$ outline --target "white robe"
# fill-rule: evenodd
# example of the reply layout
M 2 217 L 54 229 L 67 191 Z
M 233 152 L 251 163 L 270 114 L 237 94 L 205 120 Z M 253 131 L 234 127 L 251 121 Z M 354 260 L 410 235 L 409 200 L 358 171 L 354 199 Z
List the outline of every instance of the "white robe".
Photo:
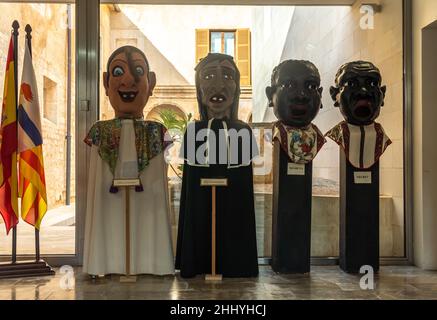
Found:
M 150 160 L 140 177 L 144 188 L 144 192 L 135 192 L 135 187 L 130 187 L 130 261 L 130 274 L 152 274 L 159 275 L 174 274 L 174 262 L 169 215 L 170 211 L 167 183 L 167 167 L 163 152 Z M 92 145 L 87 196 L 87 201 L 83 271 L 92 275 L 119 274 L 127 274 L 126 266 L 125 227 L 125 202 L 126 192 L 123 186 L 117 193 L 110 193 L 109 189 L 113 180 L 113 176 L 107 163 L 103 161 L 98 152 L 98 146 Z M 130 137 L 126 140 L 134 141 L 134 133 L 132 121 L 123 121 L 120 142 L 120 154 L 116 169 L 116 176 L 120 171 L 120 159 L 132 160 L 128 150 L 122 147 L 122 141 L 126 139 L 126 134 Z

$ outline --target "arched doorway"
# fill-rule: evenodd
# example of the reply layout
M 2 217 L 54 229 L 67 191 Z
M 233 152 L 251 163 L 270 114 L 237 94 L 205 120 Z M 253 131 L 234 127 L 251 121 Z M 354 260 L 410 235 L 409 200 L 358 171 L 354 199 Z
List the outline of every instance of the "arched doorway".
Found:
M 182 119 L 186 119 L 187 117 L 184 111 L 179 107 L 175 105 L 171 104 L 161 104 L 152 108 L 149 112 L 146 117 L 146 120 L 156 121 L 163 122 L 163 114 L 170 113 L 172 113 L 176 118 L 180 120 Z

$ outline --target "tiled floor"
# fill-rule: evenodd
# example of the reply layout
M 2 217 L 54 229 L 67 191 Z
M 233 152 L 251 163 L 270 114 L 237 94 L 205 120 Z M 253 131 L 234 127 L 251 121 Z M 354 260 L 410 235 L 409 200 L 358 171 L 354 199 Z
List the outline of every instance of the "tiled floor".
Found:
M 375 289 L 366 291 L 359 288 L 360 276 L 345 274 L 336 267 L 313 267 L 310 275 L 283 275 L 275 274 L 268 266 L 262 266 L 260 270 L 260 277 L 251 279 L 225 279 L 219 283 L 206 283 L 202 277 L 186 280 L 176 276 L 144 276 L 138 277 L 137 283 L 120 283 L 118 276 L 107 277 L 92 280 L 86 275 L 82 274 L 80 268 L 74 268 L 74 283 L 57 269 L 55 277 L 12 279 L 0 280 L 0 300 L 7 299 L 232 299 L 260 299 L 264 300 L 281 299 L 432 299 L 437 300 L 437 272 L 423 271 L 414 267 L 382 267 L 379 274 L 375 276 Z

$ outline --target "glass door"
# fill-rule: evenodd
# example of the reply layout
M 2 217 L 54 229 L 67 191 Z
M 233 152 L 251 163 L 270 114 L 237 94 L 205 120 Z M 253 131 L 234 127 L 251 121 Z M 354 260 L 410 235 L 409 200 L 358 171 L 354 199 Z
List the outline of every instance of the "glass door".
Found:
M 5 13 L 0 22 L 0 100 L 3 100 L 3 92 L 6 63 L 6 58 L 13 21 L 17 20 L 20 24 L 18 42 L 18 80 L 20 85 L 23 64 L 26 23 L 32 27 L 32 55 L 38 91 L 41 118 L 47 199 L 48 210 L 42 221 L 40 231 L 40 246 L 42 258 L 65 257 L 74 257 L 76 253 L 76 216 L 75 205 L 76 201 L 75 186 L 75 114 L 74 110 L 75 84 L 75 5 L 70 3 L 56 3 L 30 2 L 11 3 L 0 1 L 0 11 Z M 17 253 L 19 257 L 31 257 L 35 254 L 34 233 L 34 227 L 21 220 L 17 227 Z M 4 222 L 0 218 L 0 253 L 2 259 L 11 254 L 11 235 L 6 236 Z

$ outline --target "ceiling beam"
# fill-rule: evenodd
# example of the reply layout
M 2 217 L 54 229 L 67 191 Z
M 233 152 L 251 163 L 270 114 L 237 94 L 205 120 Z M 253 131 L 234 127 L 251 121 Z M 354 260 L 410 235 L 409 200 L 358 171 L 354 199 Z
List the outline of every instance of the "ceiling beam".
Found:
M 353 5 L 357 0 L 114 0 L 101 0 L 101 3 L 134 4 L 151 4 L 174 5 L 269 5 L 285 5 L 292 6 L 297 5 L 320 6 L 336 5 L 349 6 Z

